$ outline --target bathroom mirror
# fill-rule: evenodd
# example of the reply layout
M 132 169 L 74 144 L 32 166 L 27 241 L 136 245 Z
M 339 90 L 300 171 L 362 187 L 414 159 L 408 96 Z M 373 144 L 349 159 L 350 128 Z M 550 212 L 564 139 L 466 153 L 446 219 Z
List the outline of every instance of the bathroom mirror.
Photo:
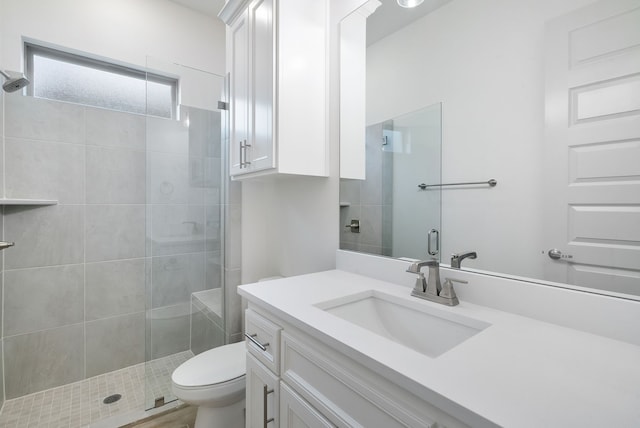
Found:
M 495 178 L 497 185 L 442 186 L 441 263 L 448 264 L 451 253 L 473 250 L 479 255 L 476 260 L 464 259 L 462 268 L 493 275 L 525 278 L 529 281 L 638 300 L 640 296 L 640 165 L 638 58 L 640 12 L 622 1 L 573 0 L 560 2 L 525 1 L 492 3 L 457 0 L 433 3 L 427 0 L 421 5 L 431 10 L 399 29 L 387 26 L 391 31 L 366 47 L 366 126 L 376 125 L 433 104 L 442 103 L 442 183 L 486 182 Z M 367 20 L 367 32 L 396 20 L 381 14 L 395 6 L 395 0 L 382 0 L 382 5 Z M 394 232 L 390 239 L 424 240 L 424 236 L 406 230 L 402 238 Z M 343 243 L 340 248 L 382 254 L 375 249 Z M 429 256 L 421 249 L 414 254 L 391 255 L 424 259 Z M 340 198 L 350 190 L 342 181 Z M 347 121 L 349 112 L 341 111 L 341 122 Z M 345 223 L 340 226 L 344 238 Z

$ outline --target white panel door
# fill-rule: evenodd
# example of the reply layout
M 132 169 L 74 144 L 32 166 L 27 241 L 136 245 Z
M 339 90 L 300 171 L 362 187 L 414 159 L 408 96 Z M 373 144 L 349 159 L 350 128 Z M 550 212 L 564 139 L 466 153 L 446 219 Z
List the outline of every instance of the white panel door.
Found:
M 640 0 L 605 0 L 575 11 L 548 24 L 546 43 L 546 69 L 545 213 L 546 246 L 544 250 L 546 279 L 604 290 L 640 295 Z

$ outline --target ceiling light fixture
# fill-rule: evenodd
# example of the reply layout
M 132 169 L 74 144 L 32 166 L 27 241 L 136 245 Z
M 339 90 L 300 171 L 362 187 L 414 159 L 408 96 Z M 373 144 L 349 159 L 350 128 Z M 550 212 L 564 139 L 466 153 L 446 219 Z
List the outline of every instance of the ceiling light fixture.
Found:
M 398 5 L 405 8 L 413 8 L 423 3 L 424 0 L 397 0 Z

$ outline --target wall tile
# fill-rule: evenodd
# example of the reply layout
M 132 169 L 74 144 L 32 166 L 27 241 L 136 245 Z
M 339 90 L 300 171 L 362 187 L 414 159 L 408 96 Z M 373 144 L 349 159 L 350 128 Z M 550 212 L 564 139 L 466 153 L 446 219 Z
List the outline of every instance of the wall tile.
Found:
M 361 233 L 351 232 L 350 228 L 346 227 L 347 224 L 351 224 L 351 220 L 359 220 L 361 223 L 361 230 L 362 228 L 362 220 L 361 205 L 352 205 L 347 207 L 341 207 L 339 212 L 340 214 L 340 221 L 339 228 L 341 249 L 346 249 L 342 244 L 359 244 Z
M 86 110 L 86 144 L 93 145 L 116 147 L 144 151 L 146 144 L 146 131 L 145 116 L 115 111 L 106 109 L 92 108 L 88 107 Z
M 365 245 L 380 247 L 382 246 L 382 205 L 363 205 L 362 208 L 360 228 L 360 244 Z
M 391 250 L 393 246 L 393 235 L 392 231 L 393 227 L 393 205 L 382 205 L 382 246 L 386 249 Z
M 145 205 L 86 205 L 86 261 L 91 262 L 124 259 L 140 258 L 145 256 Z
M 220 112 L 211 111 L 190 107 L 187 112 L 189 119 L 189 154 L 192 156 L 220 157 L 221 145 L 221 126 Z
M 152 308 L 174 305 L 185 302 L 189 302 L 191 293 L 205 289 L 205 253 L 195 253 L 191 254 L 157 257 L 153 257 L 152 262 L 152 276 L 153 280 L 151 293 L 152 297 Z
M 73 144 L 47 142 L 7 138 L 5 143 L 6 177 L 6 196 L 10 198 L 30 198 L 55 199 L 64 204 L 84 204 L 84 181 L 85 157 L 84 146 Z
M 232 204 L 234 205 L 224 205 L 224 209 L 226 210 L 225 221 L 225 241 L 224 245 L 225 257 L 225 267 L 228 269 L 239 269 L 241 266 L 241 223 L 242 211 L 240 205 Z
M 187 155 L 189 154 L 189 132 L 187 127 L 182 122 L 173 120 L 148 116 L 146 119 L 146 130 L 147 150 L 153 152 L 160 152 Z
M 158 204 L 172 203 L 177 204 L 186 204 L 189 200 L 189 157 L 187 156 L 169 153 L 147 152 L 147 158 L 148 168 L 147 172 L 148 194 L 148 199 L 149 203 Z
M 231 335 L 242 332 L 241 307 L 242 302 L 240 297 L 237 293 L 237 288 L 241 281 L 241 273 L 239 268 L 234 270 L 225 270 L 225 322 L 226 334 Z
M 144 204 L 146 199 L 145 180 L 145 153 L 123 149 L 115 149 L 100 147 L 87 147 L 86 190 L 86 200 L 88 204 Z
M 172 205 L 152 205 L 151 216 L 151 234 L 152 254 L 155 256 L 201 252 L 205 251 L 204 218 L 204 206 Z
M 78 323 L 84 321 L 84 265 L 66 265 L 53 267 L 5 271 L 5 328 L 4 332 L 5 336 L 21 334 Z
M 222 247 L 221 212 L 222 206 L 218 205 L 209 205 L 205 207 L 205 227 L 206 251 L 215 251 L 219 252 L 222 251 Z
M 3 406 L 5 399 L 4 387 L 0 388 L 0 408 Z M 3 386 L 4 384 L 4 369 L 3 365 L 0 364 L 0 381 Z M 0 355 L 4 354 L 3 353 L 3 342 L 4 341 L 0 340 Z
M 86 263 L 86 320 L 94 320 L 119 315 L 145 311 L 145 259 L 132 259 L 127 260 L 93 263 Z
M 145 338 L 144 334 L 145 324 L 145 316 L 143 312 L 88 322 L 86 328 L 87 378 L 140 363 L 144 361 Z
M 362 181 L 361 180 L 347 179 L 340 179 L 340 202 L 346 202 L 352 205 L 360 205 L 360 189 Z
M 190 348 L 190 304 L 189 302 L 178 305 L 158 308 L 148 312 L 149 319 L 147 321 L 147 338 L 148 344 L 146 357 L 149 359 L 156 359 L 179 352 L 185 351 Z
M 3 298 L 4 293 L 1 291 L 4 290 L 4 282 L 2 272 L 4 268 L 4 263 L 0 263 L 0 343 L 3 335 L 3 321 L 4 317 L 3 312 L 4 305 Z M 4 215 L 0 214 L 0 230 L 4 230 L 3 226 L 4 220 Z M 3 382 L 3 379 L 0 375 L 0 382 Z M 2 239 L 4 240 L 4 236 Z M 2 355 L 0 352 L 0 356 Z M 1 97 L 0 100 L 1 102 Z
M 215 252 L 209 252 L 205 253 L 205 290 L 220 288 L 223 282 L 222 276 L 221 251 Z
M 84 206 L 71 205 L 57 205 L 59 206 L 35 207 L 5 207 L 5 238 L 16 243 L 9 251 L 5 251 L 5 269 L 9 269 L 67 264 L 83 263 L 84 244 L 83 223 Z
M 223 330 L 219 327 L 202 312 L 200 311 L 196 311 L 192 314 L 191 323 L 191 351 L 196 355 L 224 344 L 225 340 L 225 336 Z
M 46 389 L 78 381 L 84 378 L 84 337 L 82 324 L 68 326 L 32 333 L 4 338 L 4 357 L 6 398 L 10 399 Z
M 5 136 L 12 137 L 30 139 L 74 143 L 84 143 L 85 129 L 84 122 L 85 108 L 79 105 L 68 103 L 47 100 L 39 98 L 20 96 L 6 97 L 5 118 Z

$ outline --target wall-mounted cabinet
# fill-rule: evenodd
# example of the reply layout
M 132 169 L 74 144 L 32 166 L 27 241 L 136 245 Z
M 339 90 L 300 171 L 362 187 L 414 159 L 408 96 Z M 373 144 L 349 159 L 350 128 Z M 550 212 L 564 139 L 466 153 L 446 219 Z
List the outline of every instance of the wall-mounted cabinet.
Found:
M 321 176 L 328 176 L 327 113 L 327 20 L 328 6 L 326 0 L 229 0 L 218 16 L 227 24 L 227 62 L 230 75 L 230 148 L 230 174 L 235 178 L 243 178 L 273 173 Z

